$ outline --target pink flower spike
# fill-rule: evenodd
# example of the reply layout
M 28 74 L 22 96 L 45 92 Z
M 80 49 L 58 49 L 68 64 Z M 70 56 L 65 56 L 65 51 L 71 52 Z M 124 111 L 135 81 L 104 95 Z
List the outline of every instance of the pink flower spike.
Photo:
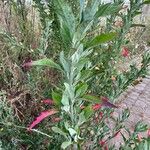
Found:
M 147 134 L 148 137 L 150 137 L 150 129 L 148 129 Z
M 32 65 L 32 61 L 30 62 L 24 63 L 22 66 L 22 67 L 27 68 L 31 67 Z
M 59 117 L 55 118 L 53 118 L 52 121 L 53 122 L 55 123 L 60 121 L 62 119 Z
M 50 99 L 47 99 L 40 101 L 45 104 L 53 105 L 54 103 L 54 101 Z
M 125 47 L 123 48 L 121 53 L 123 57 L 128 57 L 129 56 L 129 52 L 128 48 Z
M 101 104 L 94 104 L 92 107 L 93 110 L 96 111 L 100 109 L 101 108 Z
M 139 142 L 143 141 L 142 140 L 142 137 L 139 133 L 137 136 Z
M 59 112 L 53 109 L 52 110 L 41 112 L 41 114 L 35 119 L 36 120 L 32 122 L 28 129 L 29 130 L 30 130 L 35 126 L 41 122 L 41 121 L 47 117 L 57 113 Z

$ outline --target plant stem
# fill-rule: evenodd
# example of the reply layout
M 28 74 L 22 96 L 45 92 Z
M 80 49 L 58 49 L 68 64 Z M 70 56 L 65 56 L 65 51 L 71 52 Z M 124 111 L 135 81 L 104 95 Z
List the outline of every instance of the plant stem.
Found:
M 28 129 L 27 127 L 20 126 L 10 123 L 6 123 L 0 122 L 0 124 L 2 124 L 6 126 L 13 126 L 17 128 L 29 130 Z M 35 129 L 30 129 L 30 131 L 33 131 L 48 137 L 51 138 L 53 137 L 45 133 Z

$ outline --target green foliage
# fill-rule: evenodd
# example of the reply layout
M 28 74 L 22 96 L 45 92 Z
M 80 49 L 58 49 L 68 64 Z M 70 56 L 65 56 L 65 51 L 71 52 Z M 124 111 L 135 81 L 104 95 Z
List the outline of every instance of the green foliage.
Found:
M 99 35 L 92 39 L 91 41 L 87 42 L 86 48 L 93 47 L 100 45 L 100 44 L 105 43 L 112 40 L 116 38 L 116 33 L 111 32 L 113 33 L 103 34 Z
M 58 69 L 59 70 L 61 70 L 61 68 L 58 64 L 54 62 L 50 59 L 46 58 L 41 59 L 36 61 L 32 61 L 31 64 L 31 66 L 46 66 Z

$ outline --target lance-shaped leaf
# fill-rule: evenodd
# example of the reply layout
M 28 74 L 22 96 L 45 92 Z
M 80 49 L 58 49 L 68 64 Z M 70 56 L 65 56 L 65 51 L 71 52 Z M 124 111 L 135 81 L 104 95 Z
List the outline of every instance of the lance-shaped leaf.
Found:
M 53 60 L 46 58 L 45 58 L 38 60 L 29 62 L 24 64 L 23 63 L 23 67 L 37 66 L 45 66 L 55 68 L 59 70 L 62 70 L 60 66 L 56 63 L 52 61 Z
M 66 141 L 62 143 L 61 148 L 65 150 L 66 148 L 72 144 L 72 142 L 70 141 Z
M 87 42 L 85 46 L 85 48 L 88 48 L 97 46 L 103 43 L 105 43 L 112 40 L 116 37 L 117 37 L 117 33 L 113 32 L 109 32 L 111 33 L 102 34 L 95 37 L 90 41 Z
M 82 22 L 84 9 L 85 4 L 85 0 L 80 0 L 80 22 Z
M 88 1 L 88 3 L 83 15 L 84 21 L 89 22 L 93 20 L 96 13 L 98 9 L 100 2 L 100 0 L 90 0 L 92 1 Z
M 44 119 L 47 117 L 52 115 L 58 113 L 58 111 L 53 109 L 50 110 L 41 112 L 41 114 L 35 119 L 36 120 L 32 122 L 28 129 L 30 130 L 38 124 Z
M 88 88 L 88 85 L 86 83 L 82 84 L 84 83 L 80 84 L 76 91 L 76 97 L 79 97 L 80 95 L 80 97 L 85 94 Z
M 64 25 L 64 23 L 69 30 L 71 36 L 72 38 L 72 36 L 75 31 L 75 18 L 71 8 L 65 0 L 54 0 L 55 11 L 57 14 L 60 21 L 60 23 Z
M 145 28 L 146 26 L 142 24 L 132 24 L 131 27 L 141 27 Z
M 150 4 L 150 0 L 146 0 L 142 3 L 145 4 Z
M 61 129 L 57 127 L 52 127 L 53 132 L 57 133 L 61 135 L 63 135 L 67 140 L 67 133 L 65 132 Z
M 119 107 L 111 103 L 107 97 L 102 97 L 100 98 L 96 96 L 90 95 L 85 95 L 81 98 L 86 101 L 87 101 L 100 105 L 100 103 L 102 107 L 103 106 L 111 108 L 117 108 Z
M 60 106 L 61 106 L 61 102 L 62 96 L 60 93 L 53 91 L 52 92 L 52 97 L 55 104 L 55 105 Z
M 86 107 L 85 107 L 83 111 L 84 113 L 85 118 L 86 120 L 90 118 L 94 113 L 94 110 L 93 110 L 91 105 L 90 105 Z
M 99 97 L 98 97 L 91 95 L 84 95 L 82 98 L 83 100 L 88 101 L 94 103 L 100 103 L 101 102 Z
M 99 6 L 98 10 L 95 15 L 95 18 L 104 17 L 105 16 L 112 15 L 118 12 L 122 7 L 123 6 L 116 4 L 118 3 L 106 3 L 108 4 L 103 4 Z

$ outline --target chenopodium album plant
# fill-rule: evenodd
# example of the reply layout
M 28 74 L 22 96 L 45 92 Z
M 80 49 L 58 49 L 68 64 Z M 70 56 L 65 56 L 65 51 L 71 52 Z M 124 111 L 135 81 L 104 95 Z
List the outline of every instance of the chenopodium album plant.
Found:
M 121 131 L 124 127 L 123 123 L 125 119 L 127 119 L 129 115 L 129 111 L 127 110 L 123 111 L 120 115 L 118 119 L 114 118 L 112 114 L 114 110 L 111 108 L 117 108 L 117 106 L 111 103 L 109 99 L 106 95 L 95 95 L 93 91 L 90 91 L 89 81 L 97 76 L 93 72 L 95 65 L 93 65 L 90 58 L 91 58 L 94 52 L 94 48 L 100 45 L 100 44 L 108 42 L 118 38 L 117 36 L 117 32 L 113 32 L 113 30 L 108 33 L 102 33 L 98 35 L 91 39 L 89 35 L 94 29 L 93 29 L 98 23 L 98 19 L 101 17 L 110 16 L 118 13 L 122 9 L 123 1 L 118 1 L 113 3 L 103 4 L 98 0 L 89 1 L 88 0 L 86 4 L 84 0 L 80 0 L 80 13 L 76 18 L 74 15 L 70 6 L 62 0 L 55 0 L 53 3 L 59 23 L 60 27 L 60 35 L 62 39 L 63 44 L 62 49 L 65 50 L 60 53 L 59 60 L 57 63 L 50 59 L 46 58 L 24 64 L 24 66 L 46 66 L 51 67 L 57 69 L 62 76 L 62 84 L 59 89 L 52 92 L 52 99 L 45 100 L 42 102 L 55 106 L 49 110 L 42 112 L 40 116 L 36 118 L 37 119 L 30 124 L 29 129 L 30 130 L 33 128 L 45 118 L 49 116 L 56 115 L 55 119 L 56 125 L 51 128 L 53 132 L 60 135 L 60 137 L 65 137 L 60 147 L 63 149 L 69 148 L 74 149 L 81 149 L 86 147 L 90 149 L 95 149 L 98 147 L 104 149 L 109 149 L 107 142 L 111 139 L 115 137 L 119 134 L 121 134 L 123 138 L 125 143 L 129 146 L 133 144 L 135 148 L 135 143 L 138 132 L 144 131 L 148 128 L 141 123 L 136 126 L 142 130 L 135 130 L 133 137 L 129 131 L 128 132 L 132 139 L 131 138 L 132 143 L 128 143 L 126 138 Z M 105 120 L 110 118 L 116 122 L 115 127 L 111 130 L 107 124 Z M 125 49 L 122 55 L 125 57 L 128 55 L 128 51 Z M 146 61 L 145 68 L 149 62 Z M 149 56 L 147 56 L 147 60 L 149 60 Z M 114 149 L 113 145 L 111 148 Z M 111 61 L 107 59 L 106 61 Z

